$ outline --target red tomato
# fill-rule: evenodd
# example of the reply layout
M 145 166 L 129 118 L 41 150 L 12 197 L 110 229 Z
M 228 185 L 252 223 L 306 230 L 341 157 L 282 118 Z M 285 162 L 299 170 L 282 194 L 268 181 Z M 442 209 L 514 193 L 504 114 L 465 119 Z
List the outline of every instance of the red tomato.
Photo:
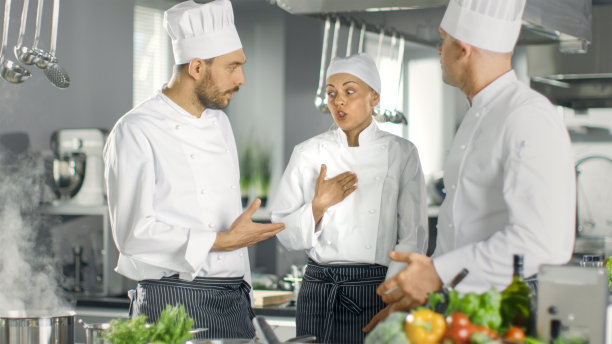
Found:
M 461 312 L 455 312 L 447 316 L 446 320 L 447 324 L 447 327 L 459 326 L 463 326 L 470 325 L 471 323 L 467 315 Z
M 523 343 L 525 340 L 525 334 L 523 330 L 521 328 L 517 327 L 510 327 L 504 334 L 503 339 L 505 342 L 514 343 Z
M 480 325 L 476 325 L 475 328 L 475 332 L 479 332 L 484 334 L 490 338 L 493 339 L 498 339 L 499 337 L 498 333 L 494 330 L 485 326 Z
M 469 343 L 469 340 L 475 329 L 472 324 L 465 324 L 459 325 L 450 326 L 445 333 L 444 339 L 449 339 L 455 344 L 460 344 Z

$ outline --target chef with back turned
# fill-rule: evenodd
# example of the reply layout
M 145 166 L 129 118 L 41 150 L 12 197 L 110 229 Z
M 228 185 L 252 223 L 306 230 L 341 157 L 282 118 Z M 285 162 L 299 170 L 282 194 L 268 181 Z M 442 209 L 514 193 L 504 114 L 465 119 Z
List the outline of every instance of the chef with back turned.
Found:
M 532 287 L 536 286 L 535 274 L 541 264 L 564 264 L 571 258 L 574 241 L 575 207 L 575 172 L 569 137 L 562 118 L 547 99 L 519 81 L 512 67 L 512 52 L 519 36 L 525 0 L 450 0 L 439 29 L 442 40 L 439 51 L 444 82 L 460 89 L 466 96 L 470 106 L 457 131 L 446 161 L 444 171 L 445 198 L 439 212 L 436 250 L 432 258 L 417 253 L 390 252 L 392 260 L 409 263 L 403 270 L 380 285 L 377 291 L 387 305 L 364 330 L 368 331 L 391 312 L 414 308 L 426 302 L 428 293 L 439 289 L 465 267 L 470 273 L 456 288 L 460 292 L 484 292 L 493 286 L 502 291 L 513 279 L 513 254 L 524 254 L 524 273 Z
M 131 316 L 146 314 L 149 322 L 155 322 L 167 305 L 184 305 L 196 328 L 208 328 L 207 332 L 199 333 L 199 338 L 254 338 L 250 290 L 250 268 L 247 247 L 275 235 L 285 227 L 283 223 L 261 224 L 252 222 L 251 217 L 261 204 L 257 199 L 243 213 L 240 198 L 238 161 L 235 142 L 229 120 L 223 110 L 245 80 L 243 70 L 246 58 L 234 24 L 232 5 L 229 0 L 216 0 L 202 4 L 191 1 L 181 2 L 165 12 L 164 25 L 172 41 L 175 64 L 171 80 L 150 98 L 121 117 L 111 132 L 104 150 L 105 176 L 113 237 L 120 253 L 116 272 L 137 281 L 137 289 L 130 291 Z

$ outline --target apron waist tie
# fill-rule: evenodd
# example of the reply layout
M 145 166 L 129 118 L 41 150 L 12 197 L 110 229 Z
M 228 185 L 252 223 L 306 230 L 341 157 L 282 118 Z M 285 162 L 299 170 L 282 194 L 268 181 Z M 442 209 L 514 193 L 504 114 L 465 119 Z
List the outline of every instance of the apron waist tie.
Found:
M 359 314 L 364 311 L 356 302 L 342 292 L 341 286 L 360 286 L 376 284 L 377 285 L 381 283 L 381 278 L 377 276 L 354 279 L 342 279 L 342 276 L 335 271 L 342 268 L 342 264 L 337 267 L 321 265 L 309 259 L 308 263 L 309 267 L 316 269 L 320 273 L 313 274 L 307 269 L 303 277 L 305 281 L 318 284 L 331 285 L 331 289 L 327 301 L 327 309 L 325 321 L 325 330 L 324 339 L 330 338 L 331 332 L 333 326 L 334 314 L 333 309 L 330 311 L 329 307 L 333 307 L 337 303 L 354 314 Z M 372 267 L 372 265 L 363 265 L 363 268 L 367 268 Z M 355 265 L 350 266 L 355 268 Z

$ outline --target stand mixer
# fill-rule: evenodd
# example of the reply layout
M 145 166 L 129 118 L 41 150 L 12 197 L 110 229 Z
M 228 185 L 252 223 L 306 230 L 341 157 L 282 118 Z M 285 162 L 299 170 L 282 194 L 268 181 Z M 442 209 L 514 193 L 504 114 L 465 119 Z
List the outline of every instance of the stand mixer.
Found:
M 105 201 L 102 152 L 106 136 L 106 131 L 99 129 L 62 129 L 54 132 L 51 137 L 51 147 L 55 156 L 53 163 L 53 177 L 56 188 L 60 195 L 59 204 L 69 204 L 87 206 L 104 205 Z

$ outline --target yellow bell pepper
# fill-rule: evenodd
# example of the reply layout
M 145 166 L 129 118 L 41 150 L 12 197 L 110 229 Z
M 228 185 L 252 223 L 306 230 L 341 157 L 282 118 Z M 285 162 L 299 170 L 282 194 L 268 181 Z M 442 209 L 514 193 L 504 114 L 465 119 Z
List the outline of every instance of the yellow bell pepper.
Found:
M 404 326 L 404 330 L 406 335 L 411 344 L 434 344 L 439 342 L 445 333 L 446 325 L 445 319 L 443 315 L 428 309 L 420 309 L 409 314 L 406 318 Z

